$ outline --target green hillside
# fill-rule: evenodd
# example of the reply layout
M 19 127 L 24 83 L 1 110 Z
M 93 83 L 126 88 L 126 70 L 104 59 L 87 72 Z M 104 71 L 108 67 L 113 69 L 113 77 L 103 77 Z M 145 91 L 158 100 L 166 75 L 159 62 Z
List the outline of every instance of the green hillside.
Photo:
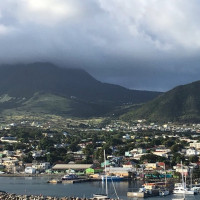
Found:
M 199 122 L 200 120 L 200 81 L 198 81 L 190 84 L 179 86 L 161 95 L 155 99 L 150 102 L 145 104 L 139 108 L 131 111 L 121 116 L 122 120 L 130 121 L 136 119 L 146 119 L 150 121 L 159 121 L 166 122 L 170 121 L 189 122 Z
M 98 116 L 105 115 L 105 113 L 109 112 L 113 107 L 109 105 L 104 105 L 86 102 L 75 99 L 69 99 L 65 97 L 58 96 L 51 94 L 45 94 L 35 93 L 32 98 L 26 99 L 27 98 L 21 99 L 14 99 L 10 97 L 7 94 L 6 96 L 8 100 L 3 102 L 0 102 L 0 110 L 3 115 L 34 115 L 32 116 L 41 115 L 52 115 L 50 114 L 66 117 L 85 117 Z M 1 97 L 4 98 L 6 97 Z
M 97 80 L 85 71 L 81 69 L 61 68 L 49 63 L 33 63 L 35 64 L 9 65 L 4 65 L 0 66 L 0 115 L 39 115 L 43 114 L 76 117 L 81 117 L 104 116 L 111 113 L 116 110 L 116 108 L 127 104 L 131 105 L 137 103 L 142 103 L 151 100 L 159 95 L 159 92 L 155 92 L 134 90 L 130 90 L 120 86 L 112 84 L 103 83 Z

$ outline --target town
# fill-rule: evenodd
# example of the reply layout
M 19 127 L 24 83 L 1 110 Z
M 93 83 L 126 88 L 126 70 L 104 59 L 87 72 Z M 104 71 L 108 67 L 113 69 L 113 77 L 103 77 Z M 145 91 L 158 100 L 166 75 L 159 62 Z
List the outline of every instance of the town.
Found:
M 126 123 L 119 120 L 107 120 L 107 123 L 92 124 L 81 120 L 78 124 L 77 121 L 71 120 L 67 127 L 56 129 L 51 129 L 51 123 L 48 123 L 48 128 L 44 128 L 42 123 L 25 121 L 7 124 L 1 127 L 0 162 L 0 172 L 2 176 L 9 175 L 20 175 L 30 174 L 34 175 L 45 174 L 64 174 L 71 170 L 78 175 L 93 175 L 104 171 L 104 161 L 103 152 L 105 149 L 106 155 L 107 174 L 117 175 L 126 178 L 142 179 L 143 178 L 149 179 L 162 178 L 166 169 L 168 177 L 176 179 L 181 177 L 182 170 L 186 176 L 192 175 L 194 181 L 198 181 L 200 177 L 200 164 L 199 160 L 200 152 L 200 124 L 175 124 L 171 123 L 163 124 L 148 123 L 144 120 L 139 120 L 133 123 Z M 181 162 L 183 162 L 183 169 L 181 169 Z

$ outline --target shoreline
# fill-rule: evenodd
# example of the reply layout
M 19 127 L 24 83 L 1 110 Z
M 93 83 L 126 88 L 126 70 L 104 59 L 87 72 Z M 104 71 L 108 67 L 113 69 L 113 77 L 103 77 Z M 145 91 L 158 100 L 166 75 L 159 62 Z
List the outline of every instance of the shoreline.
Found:
M 0 174 L 0 177 L 52 177 L 50 176 L 55 177 L 60 177 L 64 175 L 64 173 L 62 174 Z
M 58 197 L 48 196 L 38 195 L 40 196 L 36 195 L 25 195 L 13 194 L 2 191 L 0 191 L 0 199 L 5 200 L 90 200 L 87 198 L 71 197 Z
M 0 191 L 0 199 L 5 200 L 93 200 L 93 198 L 88 198 L 72 197 L 68 197 L 66 196 L 62 197 L 48 196 L 38 195 L 40 196 L 36 195 L 25 195 L 13 194 L 2 191 Z M 113 200 L 117 200 L 115 199 L 110 199 Z

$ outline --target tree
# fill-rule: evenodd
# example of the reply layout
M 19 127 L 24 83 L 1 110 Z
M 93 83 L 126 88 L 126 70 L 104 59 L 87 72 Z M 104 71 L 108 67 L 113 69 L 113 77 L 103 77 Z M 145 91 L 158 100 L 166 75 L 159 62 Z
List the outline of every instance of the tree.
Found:
M 183 145 L 181 144 L 174 144 L 171 148 L 171 152 L 173 153 L 177 153 L 179 151 L 183 148 Z
M 74 142 L 69 145 L 69 150 L 73 152 L 75 152 L 79 150 L 80 148 L 78 145 L 78 143 Z
M 38 146 L 39 146 L 39 149 L 43 150 L 44 149 L 48 151 L 50 150 L 50 148 L 54 147 L 54 145 L 55 141 L 52 139 L 48 138 L 44 138 L 42 139 L 41 139 Z
M 196 155 L 192 156 L 190 156 L 189 159 L 190 162 L 193 163 L 197 163 L 199 161 L 199 157 Z
M 141 162 L 145 162 L 145 161 L 150 163 L 161 162 L 165 161 L 166 159 L 166 158 L 152 154 L 151 152 L 150 154 L 148 154 L 141 156 L 140 160 Z
M 9 144 L 5 144 L 3 148 L 3 150 L 13 151 L 14 150 L 13 145 Z
M 171 147 L 175 144 L 175 140 L 174 139 L 170 139 L 166 141 L 162 144 L 165 145 L 167 147 Z
M 29 152 L 26 157 L 23 158 L 23 162 L 28 163 L 32 163 L 33 159 L 32 154 L 33 153 Z
M 185 159 L 184 155 L 182 155 L 179 153 L 175 153 L 173 154 L 172 165 L 176 165 L 177 163 L 181 163 L 181 161 L 184 162 L 185 160 Z

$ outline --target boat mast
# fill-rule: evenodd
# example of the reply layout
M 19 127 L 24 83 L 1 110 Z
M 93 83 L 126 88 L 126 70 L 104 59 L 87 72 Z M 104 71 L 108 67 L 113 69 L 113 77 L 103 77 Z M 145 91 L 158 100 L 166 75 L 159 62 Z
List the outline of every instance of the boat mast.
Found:
M 193 173 L 192 175 L 193 170 L 194 169 L 190 168 L 190 188 L 192 188 L 192 177 Z
M 183 171 L 182 160 L 181 162 L 181 168 L 182 180 L 182 185 L 184 188 L 185 189 L 184 179 L 183 175 Z
M 104 165 L 105 171 L 106 185 L 106 194 L 108 197 L 108 190 L 107 179 L 107 175 L 106 164 L 106 160 L 105 149 L 104 151 Z
M 166 171 L 165 164 L 164 162 L 164 166 L 165 176 L 165 189 L 166 187 L 166 181 L 167 183 L 166 178 Z

